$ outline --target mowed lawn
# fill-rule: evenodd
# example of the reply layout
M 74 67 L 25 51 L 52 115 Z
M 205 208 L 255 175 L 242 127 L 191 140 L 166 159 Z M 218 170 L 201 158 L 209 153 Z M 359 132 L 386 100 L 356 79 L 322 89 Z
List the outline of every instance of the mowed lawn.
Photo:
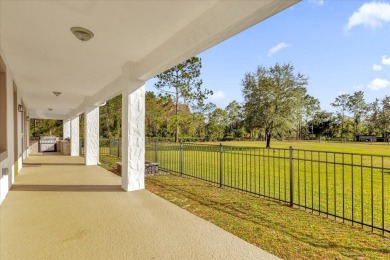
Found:
M 377 142 L 370 143 L 368 142 L 349 142 L 343 143 L 339 142 L 309 141 L 283 141 L 271 140 L 271 148 L 288 148 L 291 146 L 295 149 L 301 149 L 314 150 L 335 152 L 352 153 L 368 154 L 379 155 L 386 155 L 390 156 L 390 147 L 389 143 Z M 237 141 L 233 142 L 221 142 L 225 145 L 258 147 L 264 148 L 266 144 L 264 141 Z M 220 144 L 215 142 L 210 144 Z
M 390 146 L 386 144 L 352 144 L 305 142 L 274 142 L 273 149 L 265 149 L 260 142 L 228 142 L 223 144 L 222 159 L 219 145 L 213 144 L 184 144 L 180 151 L 180 145 L 171 143 L 157 143 L 157 160 L 162 168 L 186 176 L 192 177 L 213 183 L 219 186 L 221 181 L 223 187 L 241 190 L 252 194 L 256 194 L 290 203 L 291 199 L 291 183 L 293 188 L 293 199 L 294 205 L 335 218 L 342 218 L 347 222 L 353 221 L 355 225 L 360 225 L 364 227 L 381 233 L 382 228 L 390 231 L 390 157 L 379 155 L 389 153 Z M 148 160 L 154 161 L 156 157 L 154 144 L 148 144 L 146 155 Z M 284 147 L 293 146 L 293 178 L 290 177 L 290 151 Z M 356 150 L 365 151 L 364 155 L 352 153 Z
M 241 238 L 283 259 L 390 259 L 390 238 L 376 234 L 334 221 L 281 204 L 274 201 L 229 189 L 219 188 L 205 182 L 189 178 L 172 175 L 159 175 L 146 177 L 146 188 L 161 197 Z

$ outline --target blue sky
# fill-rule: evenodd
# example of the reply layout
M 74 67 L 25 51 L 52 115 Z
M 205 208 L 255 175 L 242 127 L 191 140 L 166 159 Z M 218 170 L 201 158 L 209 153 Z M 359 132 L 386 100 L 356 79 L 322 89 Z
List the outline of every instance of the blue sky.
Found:
M 366 102 L 371 102 L 376 98 L 382 98 L 386 95 L 390 95 L 390 0 L 381 1 L 333 0 L 305 0 L 292 7 L 260 23 L 200 54 L 203 66 L 201 73 L 204 88 L 214 90 L 214 95 L 208 99 L 223 109 L 234 99 L 242 103 L 241 82 L 246 72 L 254 72 L 259 64 L 268 67 L 277 63 L 292 63 L 297 71 L 309 77 L 308 93 L 320 100 L 322 110 L 335 111 L 330 105 L 339 94 L 346 93 L 351 94 L 356 91 L 364 90 Z M 147 81 L 147 90 L 153 90 L 154 81 Z

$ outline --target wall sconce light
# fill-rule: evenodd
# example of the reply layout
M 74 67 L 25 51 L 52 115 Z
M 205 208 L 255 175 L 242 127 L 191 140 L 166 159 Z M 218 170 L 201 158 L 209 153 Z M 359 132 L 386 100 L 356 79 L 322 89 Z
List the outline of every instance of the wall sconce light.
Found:
M 26 119 L 27 122 L 28 120 L 29 122 L 30 118 L 27 114 Z
M 19 104 L 18 107 L 18 112 L 23 112 L 24 110 L 23 106 Z

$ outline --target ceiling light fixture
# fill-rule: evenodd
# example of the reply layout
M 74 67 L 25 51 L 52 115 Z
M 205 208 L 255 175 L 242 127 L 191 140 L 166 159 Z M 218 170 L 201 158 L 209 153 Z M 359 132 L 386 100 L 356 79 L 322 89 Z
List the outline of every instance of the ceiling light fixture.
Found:
M 80 27 L 73 27 L 69 30 L 80 40 L 83 41 L 87 41 L 94 37 L 94 35 L 90 30 Z
M 56 91 L 51 92 L 56 96 L 58 97 L 58 96 L 62 94 L 63 93 Z
M 48 111 L 52 111 L 54 109 L 52 108 L 48 108 Z

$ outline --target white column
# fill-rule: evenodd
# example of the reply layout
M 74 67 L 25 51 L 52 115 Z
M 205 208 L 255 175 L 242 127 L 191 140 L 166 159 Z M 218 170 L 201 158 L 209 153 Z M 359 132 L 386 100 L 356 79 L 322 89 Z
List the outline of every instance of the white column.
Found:
M 87 107 L 85 113 L 85 125 L 84 127 L 85 131 L 84 138 L 84 149 L 85 165 L 97 165 L 99 160 L 99 107 Z
M 134 67 L 130 65 L 126 65 L 123 69 L 122 76 L 122 188 L 127 191 L 131 191 L 143 189 L 145 188 L 144 180 L 145 170 L 145 135 L 144 131 L 145 123 L 145 81 L 134 80 L 133 73 Z
M 70 120 L 68 119 L 64 120 L 63 121 L 63 139 L 70 138 Z
M 71 132 L 70 131 L 71 142 L 71 156 L 78 156 L 80 155 L 79 146 L 79 116 L 75 116 L 74 118 L 73 116 L 70 122 L 71 128 L 70 126 Z

